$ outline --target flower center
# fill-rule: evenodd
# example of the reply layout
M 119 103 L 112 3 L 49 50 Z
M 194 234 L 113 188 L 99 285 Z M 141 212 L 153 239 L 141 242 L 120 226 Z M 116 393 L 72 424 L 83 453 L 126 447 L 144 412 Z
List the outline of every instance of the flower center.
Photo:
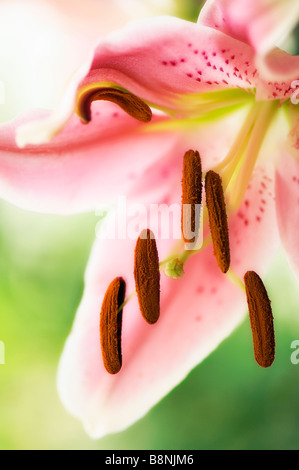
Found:
M 216 261 L 222 273 L 226 275 L 246 293 L 253 339 L 255 359 L 263 367 L 268 367 L 273 363 L 275 344 L 272 311 L 266 290 L 258 274 L 248 270 L 243 281 L 234 274 L 230 267 L 230 252 L 228 216 L 239 208 L 243 198 L 267 133 L 278 108 L 276 100 L 268 102 L 251 103 L 247 116 L 228 154 L 220 163 L 203 175 L 199 152 L 192 150 L 187 151 L 184 156 L 182 184 L 182 204 L 181 225 L 182 239 L 169 257 L 160 262 L 154 235 L 150 229 L 143 230 L 136 242 L 134 264 L 135 291 L 125 300 L 125 284 L 121 277 L 112 282 L 107 291 L 103 303 L 101 317 L 101 328 L 103 359 L 106 369 L 113 374 L 121 369 L 121 357 L 120 334 L 122 309 L 133 295 L 137 294 L 140 311 L 146 323 L 155 324 L 160 318 L 160 270 L 173 279 L 180 279 L 184 274 L 184 265 L 189 258 L 195 255 L 212 241 Z M 145 103 L 136 96 L 118 89 L 103 88 L 86 92 L 78 102 L 78 113 L 85 122 L 90 121 L 90 105 L 96 99 L 107 99 L 116 103 L 130 115 L 144 123 L 151 120 L 151 112 Z M 201 205 L 203 179 L 205 183 L 206 204 L 204 209 L 209 226 L 209 231 L 200 248 L 186 249 L 186 243 L 194 243 L 198 239 L 199 217 L 196 207 Z M 209 113 L 219 112 L 219 102 L 209 102 L 205 110 Z M 230 108 L 234 104 L 230 102 L 223 105 Z M 159 123 L 158 127 L 165 129 L 165 123 Z M 157 124 L 151 124 L 151 129 L 157 130 Z

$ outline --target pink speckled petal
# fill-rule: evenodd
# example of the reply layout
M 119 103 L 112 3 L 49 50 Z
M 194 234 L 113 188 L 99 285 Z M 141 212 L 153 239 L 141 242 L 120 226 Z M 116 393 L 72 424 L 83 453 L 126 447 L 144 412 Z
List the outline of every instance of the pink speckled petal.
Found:
M 187 261 L 184 274 L 180 280 L 174 280 L 161 275 L 161 313 L 159 321 L 154 325 L 147 325 L 140 314 L 136 297 L 132 298 L 123 310 L 123 366 L 119 374 L 112 376 L 105 371 L 102 362 L 98 328 L 101 303 L 108 284 L 115 276 L 123 276 L 127 283 L 128 294 L 134 290 L 133 269 L 133 256 L 136 240 L 98 240 L 93 248 L 85 278 L 85 290 L 72 331 L 66 343 L 59 367 L 58 386 L 62 401 L 69 412 L 82 421 L 86 430 L 92 437 L 97 438 L 109 433 L 121 431 L 143 416 L 174 387 L 183 380 L 190 371 L 218 346 L 241 322 L 247 309 L 245 293 L 218 270 L 211 244 Z M 273 216 L 273 195 L 268 194 L 272 191 L 272 174 L 264 168 L 256 172 L 241 209 L 244 216 L 235 215 L 230 222 L 233 272 L 241 276 L 249 269 L 255 269 L 263 275 L 276 249 L 277 238 Z M 160 260 L 167 256 L 173 245 L 172 241 L 157 239 Z M 178 186 L 171 186 L 165 195 L 170 203 L 179 199 Z M 260 189 L 266 191 L 259 195 Z M 266 205 L 261 201 L 265 197 Z M 263 214 L 258 208 L 263 207 Z M 146 226 L 141 224 L 140 229 Z
M 189 22 L 175 18 L 153 18 L 153 19 L 137 22 L 110 36 L 99 44 L 95 51 L 89 73 L 81 85 L 88 85 L 103 81 L 109 81 L 116 83 L 133 92 L 146 100 L 155 104 L 172 108 L 184 109 L 184 103 L 181 96 L 190 93 L 199 93 L 228 88 L 243 87 L 243 81 L 240 75 L 246 69 L 248 73 L 248 79 L 254 82 L 253 71 L 250 67 L 252 56 L 251 48 L 217 31 Z M 235 67 L 241 64 L 243 60 L 242 71 L 234 75 Z M 253 88 L 252 84 L 247 81 L 247 88 Z
M 215 30 L 176 18 L 158 17 L 132 23 L 126 27 L 107 36 L 96 48 L 90 62 L 84 64 L 72 81 L 62 104 L 45 123 L 39 122 L 31 127 L 27 125 L 18 131 L 18 143 L 22 147 L 29 143 L 38 143 L 49 140 L 55 132 L 58 132 L 77 108 L 77 99 L 82 100 L 85 92 L 101 87 L 119 86 L 138 96 L 154 107 L 160 107 L 173 115 L 184 117 L 198 116 L 206 112 L 207 105 L 217 107 L 226 106 L 248 99 L 248 90 L 253 90 L 258 86 L 259 80 L 253 60 L 253 51 L 249 46 Z M 217 94 L 203 97 L 202 93 L 225 90 L 237 89 L 238 94 L 222 99 Z
M 279 246 L 280 240 L 277 225 L 275 207 L 275 166 L 270 162 L 256 166 L 242 203 L 236 214 L 231 217 L 229 222 L 231 251 L 231 265 L 236 274 L 242 278 L 247 270 L 254 270 L 263 275 L 270 259 L 274 256 Z

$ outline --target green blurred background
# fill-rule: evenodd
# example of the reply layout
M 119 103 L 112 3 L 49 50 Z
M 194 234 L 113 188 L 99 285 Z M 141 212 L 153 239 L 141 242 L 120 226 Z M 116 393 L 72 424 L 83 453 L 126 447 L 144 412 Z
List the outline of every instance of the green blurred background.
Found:
M 85 433 L 81 424 L 67 413 L 60 402 L 56 388 L 57 365 L 83 291 L 83 275 L 95 234 L 96 217 L 92 214 L 60 217 L 30 213 L 0 202 L 0 340 L 5 343 L 6 365 L 0 365 L 0 450 L 76 449 L 144 449 L 159 450 L 230 449 L 234 450 L 273 449 L 299 449 L 299 366 L 290 362 L 292 340 L 299 340 L 299 305 L 298 286 L 289 269 L 282 251 L 278 255 L 265 280 L 272 302 L 275 319 L 277 347 L 277 355 L 273 366 L 268 370 L 261 369 L 253 360 L 252 341 L 248 318 L 245 314 L 243 324 L 226 340 L 175 389 L 141 420 L 125 431 L 99 440 L 91 440 Z M 9 95 L 1 115 L 3 122 L 17 113 L 19 102 L 8 86 Z M 184 15 L 190 17 L 196 2 L 190 1 L 192 7 Z

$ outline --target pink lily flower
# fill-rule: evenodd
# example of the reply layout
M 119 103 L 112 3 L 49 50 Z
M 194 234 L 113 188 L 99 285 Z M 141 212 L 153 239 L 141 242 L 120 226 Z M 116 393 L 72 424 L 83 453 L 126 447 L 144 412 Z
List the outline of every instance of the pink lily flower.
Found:
M 248 269 L 264 275 L 281 241 L 295 269 L 299 273 L 299 253 L 294 227 L 299 221 L 298 203 L 299 179 L 298 155 L 299 121 L 298 109 L 292 103 L 292 82 L 299 78 L 299 59 L 277 48 L 277 41 L 292 25 L 299 12 L 295 3 L 276 0 L 242 0 L 242 16 L 237 14 L 236 0 L 207 1 L 196 24 L 170 17 L 154 18 L 137 22 L 107 36 L 96 48 L 92 56 L 74 78 L 60 107 L 53 114 L 36 112 L 0 128 L 1 181 L 0 196 L 26 209 L 63 214 L 97 209 L 102 200 L 116 202 L 119 195 L 126 195 L 128 202 L 172 204 L 181 200 L 182 161 L 185 152 L 192 147 L 200 153 L 204 173 L 212 169 L 221 175 L 226 197 L 231 256 L 230 268 L 226 276 L 218 269 L 211 244 L 206 239 L 201 250 L 187 257 L 182 245 L 178 249 L 170 240 L 157 239 L 160 261 L 179 258 L 184 265 L 184 274 L 178 279 L 161 274 L 161 312 L 159 320 L 153 325 L 146 324 L 141 316 L 136 296 L 128 298 L 123 315 L 122 345 L 123 367 L 117 375 L 108 374 L 101 359 L 99 331 L 99 312 L 108 284 L 117 276 L 125 278 L 128 294 L 134 291 L 134 251 L 136 240 L 129 238 L 96 240 L 86 269 L 84 294 L 62 356 L 58 377 L 59 394 L 67 409 L 82 421 L 87 432 L 95 438 L 124 429 L 139 419 L 177 384 L 243 321 L 247 306 L 242 280 Z M 135 103 L 141 114 L 128 106 L 127 98 Z M 140 218 L 137 224 L 146 229 L 146 221 Z M 145 103 L 152 109 L 152 118 L 148 113 Z M 116 99 L 120 92 L 125 103 Z M 123 105 L 123 110 L 109 99 Z

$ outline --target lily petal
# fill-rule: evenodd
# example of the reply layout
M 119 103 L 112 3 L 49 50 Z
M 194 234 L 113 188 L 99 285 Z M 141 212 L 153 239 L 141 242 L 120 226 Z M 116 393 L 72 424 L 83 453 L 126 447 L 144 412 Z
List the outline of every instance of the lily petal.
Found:
M 280 238 L 276 219 L 275 198 L 275 166 L 270 161 L 259 165 L 255 169 L 241 205 L 236 214 L 231 217 L 229 226 L 230 232 L 231 254 L 231 263 L 236 274 L 242 278 L 246 272 L 246 267 L 259 273 L 264 273 L 265 265 L 265 260 L 269 260 L 274 256 L 280 245 Z
M 154 325 L 148 325 L 141 316 L 136 297 L 131 298 L 124 308 L 122 341 L 123 367 L 116 376 L 110 376 L 104 369 L 101 357 L 98 327 L 101 303 L 110 279 L 121 276 L 126 280 L 128 293 L 134 290 L 133 268 L 135 240 L 110 240 L 95 242 L 85 277 L 85 291 L 70 335 L 66 342 L 58 373 L 58 388 L 62 401 L 69 412 L 82 421 L 88 434 L 94 438 L 99 438 L 106 434 L 120 431 L 129 426 L 146 414 L 158 401 L 183 380 L 190 371 L 219 345 L 241 322 L 247 309 L 245 293 L 220 272 L 214 258 L 211 244 L 187 261 L 184 277 L 176 280 L 161 276 L 161 312 L 159 321 Z M 256 269 L 263 275 L 276 247 L 275 229 L 270 243 L 268 236 L 252 219 L 247 227 L 237 214 L 230 224 L 232 235 L 232 250 L 237 252 L 232 261 L 234 272 L 243 275 L 250 268 Z M 257 209 L 255 201 L 260 198 L 255 196 L 260 185 L 262 173 L 258 172 L 252 182 L 252 196 L 250 205 L 244 203 L 249 215 L 255 214 Z M 169 240 L 157 240 L 160 260 L 169 255 L 171 247 Z M 271 205 L 261 224 L 265 226 L 273 216 Z M 172 201 L 177 188 L 164 195 Z M 249 254 L 245 243 L 254 248 Z M 244 241 L 240 244 L 238 239 L 244 235 Z
M 128 194 L 138 181 L 142 181 L 146 187 L 146 171 L 154 165 L 161 169 L 165 164 L 164 157 L 172 154 L 180 139 L 180 134 L 167 131 L 144 132 L 144 125 L 130 117 L 115 105 L 107 102 L 93 103 L 93 119 L 88 125 L 82 124 L 78 117 L 73 117 L 63 131 L 48 144 L 20 149 L 15 145 L 15 129 L 23 119 L 5 125 L 0 128 L 0 147 L 1 183 L 0 196 L 24 209 L 62 214 L 95 210 L 102 201 L 114 202 L 116 197 L 122 194 Z M 166 118 L 162 116 L 154 116 L 152 120 L 153 125 L 163 122 Z M 160 184 L 158 179 L 152 185 L 152 191 Z M 39 113 L 41 120 L 47 113 Z
M 146 124 L 137 121 L 129 116 L 115 104 L 101 101 L 92 103 L 92 121 L 84 125 L 76 115 L 69 121 L 67 126 L 48 143 L 39 146 L 31 145 L 21 149 L 15 145 L 15 129 L 23 123 L 31 120 L 29 115 L 0 127 L 0 196 L 9 202 L 25 209 L 51 213 L 66 214 L 84 211 L 95 211 L 103 203 L 113 204 L 119 196 L 123 195 L 138 200 L 144 204 L 152 202 L 151 198 L 173 173 L 178 180 L 182 170 L 181 163 L 185 151 L 191 146 L 199 150 L 202 156 L 204 169 L 210 168 L 225 157 L 242 123 L 247 107 L 242 107 L 223 116 L 198 120 L 191 126 L 182 125 L 161 114 L 154 114 L 150 123 Z M 39 112 L 31 116 L 33 120 L 39 117 L 41 123 L 49 116 L 48 112 Z
M 295 26 L 299 20 L 299 6 L 297 0 L 208 0 L 204 6 L 199 16 L 198 22 L 221 31 L 239 40 L 246 42 L 254 47 L 254 48 L 260 55 L 264 55 L 282 42 Z
M 185 275 L 179 282 L 163 276 L 161 280 L 161 316 L 156 325 L 147 325 L 140 314 L 136 298 L 130 300 L 123 312 L 123 330 L 122 337 L 123 367 L 116 377 L 109 376 L 102 365 L 98 328 L 100 307 L 109 279 L 123 274 L 127 283 L 128 293 L 134 289 L 132 274 L 134 241 L 130 240 L 121 241 L 95 244 L 86 277 L 86 288 L 73 329 L 66 343 L 59 368 L 58 387 L 62 401 L 68 411 L 83 421 L 86 430 L 93 438 L 98 438 L 108 433 L 120 431 L 139 419 L 155 404 L 175 386 L 229 334 L 241 320 L 245 305 L 241 291 L 226 278 L 222 278 L 213 262 L 211 248 L 207 249 L 199 258 L 192 260 Z M 158 243 L 160 253 L 165 252 Z
M 299 216 L 299 164 L 298 159 L 285 149 L 284 148 L 279 165 L 277 166 L 276 179 L 276 199 L 277 215 L 281 239 L 291 266 L 295 273 L 299 278 L 299 253 L 298 238 Z M 297 147 L 297 157 L 299 153 L 299 147 Z
M 65 98 L 58 110 L 44 122 L 21 128 L 18 133 L 18 144 L 23 147 L 28 143 L 40 143 L 50 140 L 54 133 L 59 131 L 78 107 L 78 100 L 80 104 L 91 91 L 103 87 L 120 87 L 136 95 L 149 104 L 181 117 L 197 116 L 206 112 L 207 105 L 225 106 L 244 101 L 248 98 L 247 90 L 252 90 L 258 86 L 257 72 L 253 60 L 253 52 L 250 47 L 218 31 L 176 18 L 166 17 L 157 17 L 132 23 L 124 28 L 109 35 L 96 48 L 92 58 L 80 69 L 72 81 Z M 236 96 L 211 96 L 209 92 L 230 90 L 236 88 Z M 201 96 L 207 92 L 209 96 Z

